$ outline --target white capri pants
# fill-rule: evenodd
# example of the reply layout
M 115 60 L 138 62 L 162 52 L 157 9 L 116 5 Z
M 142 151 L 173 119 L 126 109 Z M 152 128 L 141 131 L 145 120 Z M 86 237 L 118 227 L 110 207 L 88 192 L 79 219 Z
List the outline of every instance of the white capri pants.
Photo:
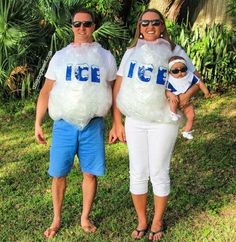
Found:
M 148 191 L 148 181 L 150 176 L 154 194 L 161 197 L 169 195 L 170 191 L 170 183 L 169 170 L 171 157 L 178 132 L 178 124 L 155 123 L 137 120 L 126 116 L 125 125 L 126 138 L 129 154 L 130 178 L 130 189 L 131 193 L 137 195 L 146 194 Z

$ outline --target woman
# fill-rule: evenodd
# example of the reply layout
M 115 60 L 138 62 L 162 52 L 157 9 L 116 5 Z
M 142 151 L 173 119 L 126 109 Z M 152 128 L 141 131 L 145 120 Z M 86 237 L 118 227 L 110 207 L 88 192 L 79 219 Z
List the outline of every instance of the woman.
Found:
M 170 40 L 165 26 L 165 22 L 161 13 L 154 9 L 146 9 L 140 16 L 138 21 L 135 35 L 132 46 L 127 50 L 122 59 L 113 91 L 113 96 L 114 100 L 113 107 L 113 125 L 109 135 L 109 143 L 114 143 L 117 138 L 122 142 L 127 142 L 129 154 L 130 176 L 130 189 L 138 220 L 137 228 L 131 234 L 132 238 L 137 239 L 144 237 L 148 227 L 146 212 L 148 185 L 149 177 L 152 184 L 154 195 L 154 203 L 155 211 L 148 237 L 149 240 L 158 240 L 162 237 L 163 231 L 163 217 L 167 202 L 170 190 L 169 167 L 171 157 L 178 131 L 178 123 L 171 121 L 169 111 L 169 105 L 165 95 L 165 86 L 168 70 L 168 60 L 171 56 L 176 55 L 182 56 L 187 60 L 188 68 L 194 72 L 195 70 L 191 62 L 184 51 Z M 180 97 L 182 107 L 187 104 L 191 96 L 197 91 L 198 87 L 195 86 L 190 88 L 187 92 Z M 126 116 L 125 125 L 125 129 L 122 123 L 122 112 Z

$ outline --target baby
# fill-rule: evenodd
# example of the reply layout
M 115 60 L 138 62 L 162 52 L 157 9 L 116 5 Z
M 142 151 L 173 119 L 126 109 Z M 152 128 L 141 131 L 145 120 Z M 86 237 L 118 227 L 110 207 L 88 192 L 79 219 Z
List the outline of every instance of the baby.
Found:
M 192 72 L 188 71 L 187 64 L 184 58 L 177 56 L 172 56 L 169 61 L 169 78 L 168 78 L 166 94 L 170 101 L 170 113 L 172 121 L 177 121 L 181 116 L 177 114 L 177 110 L 181 105 L 179 98 L 179 94 L 185 93 L 191 86 L 195 84 L 198 85 L 205 95 L 206 98 L 210 97 L 209 91 L 203 82 L 196 76 Z M 186 124 L 184 128 L 184 132 L 182 132 L 183 137 L 187 139 L 193 139 L 192 131 L 191 131 L 193 124 L 195 114 L 193 105 L 191 103 L 181 108 L 185 115 L 187 120 Z

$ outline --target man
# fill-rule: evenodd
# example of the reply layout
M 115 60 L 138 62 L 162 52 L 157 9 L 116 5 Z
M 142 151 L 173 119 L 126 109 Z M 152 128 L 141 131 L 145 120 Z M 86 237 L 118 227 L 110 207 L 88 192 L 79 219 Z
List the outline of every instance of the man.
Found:
M 116 65 L 115 60 L 109 51 L 105 50 L 98 43 L 93 42 L 92 35 L 95 28 L 94 18 L 91 12 L 83 9 L 77 12 L 72 19 L 72 29 L 74 36 L 74 42 L 61 50 L 56 52 L 49 64 L 48 70 L 45 75 L 46 80 L 38 98 L 35 125 L 35 136 L 38 143 L 43 144 L 47 144 L 41 126 L 45 113 L 49 108 L 49 115 L 54 119 L 54 123 L 50 153 L 49 175 L 52 176 L 52 193 L 54 217 L 50 227 L 44 232 L 45 238 L 53 238 L 61 226 L 61 213 L 63 200 L 66 187 L 66 177 L 70 170 L 73 164 L 75 154 L 77 154 L 79 159 L 81 169 L 83 173 L 82 191 L 83 197 L 83 208 L 81 216 L 81 227 L 86 232 L 91 233 L 96 231 L 95 225 L 90 221 L 89 217 L 96 191 L 97 183 L 96 177 L 105 174 L 104 135 L 103 117 L 107 112 L 111 105 L 111 86 L 116 74 Z

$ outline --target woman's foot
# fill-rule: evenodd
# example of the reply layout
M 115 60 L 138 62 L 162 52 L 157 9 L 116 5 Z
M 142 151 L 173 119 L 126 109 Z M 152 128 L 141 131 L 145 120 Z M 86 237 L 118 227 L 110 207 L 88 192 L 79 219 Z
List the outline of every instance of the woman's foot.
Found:
M 154 231 L 150 231 L 148 239 L 150 241 L 156 241 L 160 240 L 162 236 L 164 231 L 163 228 L 158 229 L 160 230 Z
M 148 240 L 151 241 L 157 241 L 161 239 L 163 235 L 164 231 L 165 230 L 162 222 L 157 222 L 159 223 L 152 224 L 150 234 L 149 232 Z
M 132 232 L 131 237 L 135 239 L 139 239 L 143 238 L 146 234 L 148 230 L 147 226 L 145 229 L 139 229 L 137 228 Z

